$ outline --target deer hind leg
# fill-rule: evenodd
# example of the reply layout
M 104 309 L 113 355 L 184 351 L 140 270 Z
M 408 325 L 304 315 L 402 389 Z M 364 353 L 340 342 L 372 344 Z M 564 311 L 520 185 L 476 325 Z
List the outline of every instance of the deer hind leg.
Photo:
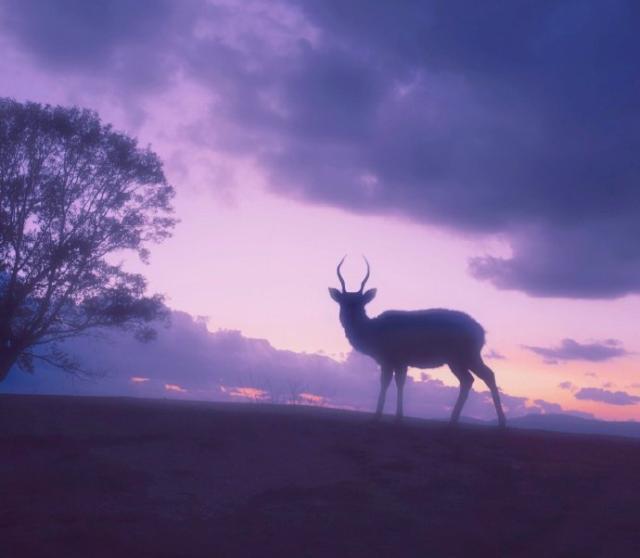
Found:
M 448 365 L 453 373 L 458 379 L 460 383 L 460 389 L 458 397 L 454 406 L 450 420 L 450 424 L 457 424 L 462 410 L 472 386 L 474 379 L 470 372 L 463 366 L 454 365 Z
M 395 373 L 395 380 L 397 391 L 397 402 L 396 421 L 402 421 L 403 415 L 403 392 L 407 374 L 407 367 L 402 367 L 396 368 Z
M 393 375 L 393 370 L 391 367 L 383 366 L 381 370 L 380 391 L 375 415 L 374 419 L 378 419 L 381 417 L 384 406 L 387 391 L 392 379 Z
M 485 382 L 485 384 L 489 387 L 498 418 L 498 423 L 500 427 L 506 427 L 506 419 L 501 404 L 499 392 L 495 379 L 495 375 L 491 369 L 479 358 L 477 363 L 474 364 L 471 368 L 474 373 Z

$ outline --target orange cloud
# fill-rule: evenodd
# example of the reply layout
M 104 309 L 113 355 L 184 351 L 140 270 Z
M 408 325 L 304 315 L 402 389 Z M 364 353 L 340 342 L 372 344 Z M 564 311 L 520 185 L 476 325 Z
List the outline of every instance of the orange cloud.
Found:
M 321 396 L 315 394 L 309 393 L 300 393 L 299 398 L 303 403 L 313 405 L 323 405 L 327 402 L 325 398 Z
M 187 391 L 186 389 L 181 387 L 181 386 L 174 384 L 165 384 L 164 387 L 166 391 L 171 391 L 181 393 L 186 393 Z
M 267 399 L 268 396 L 266 391 L 257 388 L 251 387 L 232 387 L 228 388 L 224 386 L 220 386 L 221 391 L 233 397 L 240 397 L 255 400 L 262 400 Z

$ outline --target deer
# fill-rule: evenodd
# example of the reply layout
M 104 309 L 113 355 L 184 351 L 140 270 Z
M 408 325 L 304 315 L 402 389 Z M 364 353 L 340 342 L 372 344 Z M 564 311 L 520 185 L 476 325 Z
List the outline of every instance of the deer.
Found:
M 456 425 L 475 378 L 471 372 L 484 381 L 490 391 L 500 427 L 505 428 L 506 422 L 494 373 L 483 361 L 481 351 L 485 343 L 485 329 L 469 315 L 459 311 L 440 308 L 410 311 L 389 310 L 373 318 L 368 317 L 364 307 L 376 297 L 377 289 L 363 290 L 370 276 L 370 265 L 365 256 L 367 271 L 358 291 L 348 292 L 341 271 L 346 255 L 338 264 L 336 272 L 342 289 L 329 288 L 330 297 L 339 305 L 339 318 L 347 339 L 354 349 L 373 358 L 381 368 L 380 390 L 374 417 L 374 421 L 381 419 L 388 388 L 394 375 L 397 389 L 396 421 L 401 422 L 403 418 L 403 393 L 408 367 L 427 369 L 447 365 L 459 381 L 459 392 L 450 419 L 450 425 Z

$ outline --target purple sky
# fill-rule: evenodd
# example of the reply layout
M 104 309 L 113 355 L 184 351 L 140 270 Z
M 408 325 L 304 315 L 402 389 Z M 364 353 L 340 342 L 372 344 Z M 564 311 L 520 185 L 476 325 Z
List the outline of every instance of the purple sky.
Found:
M 324 353 L 342 360 L 349 350 L 325 287 L 336 285 L 335 264 L 347 252 L 346 275 L 356 285 L 363 271 L 361 253 L 372 262 L 371 284 L 380 293 L 370 308 L 372 315 L 389 308 L 453 307 L 469 312 L 488 329 L 488 350 L 505 358 L 490 359 L 503 390 L 514 397 L 543 401 L 609 418 L 640 418 L 637 318 L 640 314 L 640 169 L 637 156 L 640 134 L 639 5 L 630 1 L 477 2 L 251 1 L 152 0 L 93 2 L 77 0 L 0 0 L 0 95 L 41 102 L 80 105 L 96 109 L 105 120 L 151 144 L 165 162 L 168 177 L 177 189 L 176 210 L 181 221 L 173 239 L 153 251 L 151 265 L 143 267 L 153 289 L 166 294 L 173 309 L 210 317 L 209 329 L 238 329 L 245 337 L 267 339 L 277 349 Z M 446 387 L 455 384 L 448 370 L 429 373 Z M 343 369 L 337 365 L 333 378 L 337 390 Z

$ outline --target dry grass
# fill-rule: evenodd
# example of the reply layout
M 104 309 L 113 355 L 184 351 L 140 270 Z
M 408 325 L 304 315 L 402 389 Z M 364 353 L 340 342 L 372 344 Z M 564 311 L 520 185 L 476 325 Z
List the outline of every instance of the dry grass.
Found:
M 0 400 L 0 540 L 3 557 L 44 556 L 152 556 L 156 557 L 225 556 L 375 556 L 380 555 L 452 557 L 461 556 L 549 557 L 560 556 L 639 556 L 640 446 L 639 441 L 464 426 L 455 432 L 438 422 L 412 421 L 400 427 L 389 423 L 370 425 L 366 415 L 324 409 L 102 398 L 2 396 Z

